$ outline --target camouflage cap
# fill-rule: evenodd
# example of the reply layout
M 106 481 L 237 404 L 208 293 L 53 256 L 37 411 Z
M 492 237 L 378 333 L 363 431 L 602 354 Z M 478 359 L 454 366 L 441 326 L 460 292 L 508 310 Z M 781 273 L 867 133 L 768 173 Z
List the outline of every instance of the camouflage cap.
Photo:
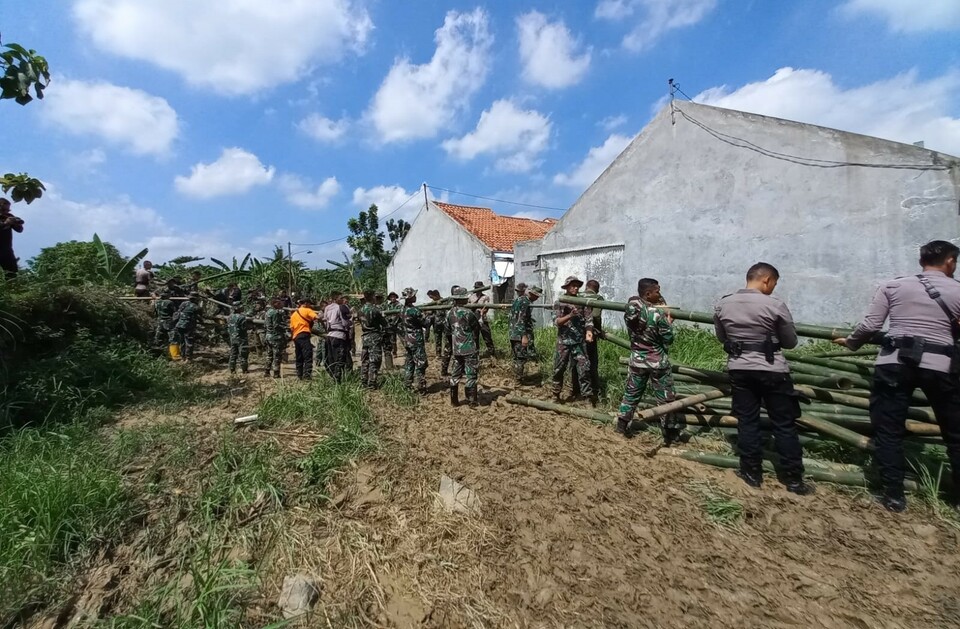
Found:
M 408 287 L 402 290 L 402 297 L 405 299 L 415 298 L 417 294 L 417 290 L 411 287 Z
M 527 289 L 527 294 L 530 295 L 538 296 L 542 295 L 543 291 L 541 287 L 535 285 Z
M 490 287 L 482 281 L 476 281 L 471 292 L 478 293 L 487 291 Z
M 465 287 L 455 286 L 451 292 L 451 294 L 454 300 L 458 301 L 467 299 L 469 291 Z
M 527 290 L 527 286 L 525 283 L 521 282 L 516 284 L 515 289 L 516 292 L 521 293 L 525 292 Z
M 562 289 L 566 289 L 569 285 L 575 284 L 582 288 L 583 282 L 575 276 L 568 276 L 564 282 L 561 286 Z
M 394 299 L 399 297 L 397 293 L 391 291 L 387 296 L 388 299 Z
M 450 290 L 452 296 L 455 292 L 461 287 L 458 285 L 453 285 Z

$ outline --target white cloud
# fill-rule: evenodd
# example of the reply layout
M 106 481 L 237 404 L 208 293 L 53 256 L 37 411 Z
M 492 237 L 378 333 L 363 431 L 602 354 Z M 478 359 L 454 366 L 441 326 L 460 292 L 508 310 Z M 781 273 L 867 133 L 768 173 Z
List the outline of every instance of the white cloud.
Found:
M 497 169 L 509 172 L 527 172 L 539 164 L 538 157 L 547 146 L 551 131 L 551 123 L 547 117 L 534 110 L 522 110 L 509 100 L 499 100 L 494 102 L 490 108 L 482 113 L 475 129 L 461 138 L 451 138 L 442 143 L 443 148 L 450 154 L 460 159 L 467 160 L 472 159 L 481 154 L 498 155 Z
M 296 175 L 285 174 L 279 177 L 279 185 L 287 201 L 293 205 L 304 208 L 317 209 L 322 209 L 328 206 L 330 202 L 340 191 L 340 185 L 335 177 L 330 177 L 324 180 L 316 189 Z
M 367 12 L 350 0 L 273 0 L 267 3 L 250 0 L 220 0 L 216 2 L 198 2 L 194 0 L 74 0 L 73 14 L 82 31 L 96 47 L 121 56 L 148 62 L 179 74 L 192 84 L 210 88 L 225 94 L 250 94 L 301 78 L 316 64 L 337 62 L 349 51 L 361 52 L 373 27 Z
M 627 116 L 623 114 L 606 117 L 598 122 L 597 124 L 609 132 L 624 125 L 628 120 Z
M 840 9 L 850 17 L 858 17 L 864 14 L 878 16 L 886 20 L 889 29 L 895 32 L 913 33 L 930 30 L 948 30 L 960 28 L 960 3 L 956 0 L 848 0 Z
M 245 193 L 255 186 L 268 184 L 272 181 L 275 171 L 274 167 L 265 167 L 255 155 L 240 148 L 226 148 L 217 160 L 209 164 L 199 163 L 193 166 L 189 176 L 176 176 L 175 187 L 181 193 L 194 198 L 205 199 L 221 196 Z
M 577 84 L 585 75 L 591 63 L 591 51 L 589 47 L 580 54 L 581 44 L 571 34 L 562 20 L 551 24 L 542 13 L 532 11 L 518 17 L 516 21 L 520 40 L 520 56 L 523 66 L 523 78 L 528 82 L 550 88 L 562 88 Z
M 358 187 L 354 190 L 352 201 L 357 210 L 367 210 L 372 203 L 377 205 L 382 226 L 386 216 L 402 205 L 401 209 L 390 215 L 389 218 L 411 221 L 423 206 L 422 192 L 406 191 L 403 187 L 395 185 L 389 186 L 382 185 L 369 188 Z
M 344 118 L 337 121 L 327 118 L 317 113 L 312 113 L 300 121 L 297 126 L 301 131 L 319 142 L 334 142 L 342 138 L 349 128 L 351 122 Z
M 664 35 L 671 30 L 691 26 L 699 22 L 716 7 L 717 0 L 601 0 L 595 10 L 595 18 L 620 22 L 627 21 L 632 17 L 637 16 L 639 21 L 623 39 L 622 44 L 626 49 L 637 52 L 649 49 Z
M 767 80 L 748 84 L 734 90 L 724 86 L 709 89 L 693 98 L 697 102 L 819 125 L 909 143 L 923 140 L 928 148 L 960 156 L 960 119 L 949 114 L 960 97 L 960 72 L 954 71 L 928 81 L 919 80 L 913 71 L 867 85 L 846 89 L 835 84 L 830 74 L 810 69 L 780 68 Z
M 416 65 L 406 58 L 397 59 L 375 95 L 368 111 L 368 115 L 383 141 L 390 142 L 434 137 L 440 130 L 448 127 L 456 115 L 467 106 L 471 97 L 483 84 L 487 75 L 493 37 L 489 34 L 487 14 L 479 8 L 469 13 L 447 12 L 443 26 L 435 32 L 436 50 L 429 63 Z
M 554 183 L 571 187 L 585 189 L 591 185 L 612 162 L 626 147 L 633 138 L 617 134 L 611 134 L 601 146 L 591 148 L 582 162 L 575 167 L 569 174 L 561 173 L 554 176 Z
M 50 123 L 74 134 L 95 136 L 136 154 L 164 155 L 168 153 L 179 132 L 179 121 L 176 113 L 166 100 L 139 90 L 115 85 L 101 81 L 90 82 L 64 79 L 56 81 L 47 91 L 43 107 L 39 109 L 43 117 Z

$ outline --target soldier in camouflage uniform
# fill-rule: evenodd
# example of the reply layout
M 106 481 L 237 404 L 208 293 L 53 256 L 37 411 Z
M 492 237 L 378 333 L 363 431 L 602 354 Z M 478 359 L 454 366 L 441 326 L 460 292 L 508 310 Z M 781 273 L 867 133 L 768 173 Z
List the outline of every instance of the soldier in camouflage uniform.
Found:
M 448 315 L 453 307 L 454 295 L 460 288 L 459 284 L 451 287 L 451 298 L 448 300 L 441 300 L 441 303 L 449 301 L 450 305 L 450 309 L 437 311 L 437 313 L 443 320 L 444 327 L 442 336 L 443 340 L 443 348 L 441 356 L 441 376 L 445 377 L 450 375 L 449 366 L 454 353 L 453 348 L 452 338 Z
M 479 336 L 477 343 L 479 349 L 479 340 L 481 337 L 487 349 L 485 356 L 490 357 L 495 356 L 495 349 L 488 318 L 488 308 L 482 308 L 476 311 L 479 322 Z M 478 304 L 482 305 L 491 303 L 490 296 L 482 294 L 490 288 L 485 285 L 483 281 L 478 281 L 474 283 L 474 288 L 468 300 L 468 304 Z
M 428 364 L 424 336 L 424 330 L 426 319 L 421 310 L 414 305 L 416 299 L 417 291 L 412 288 L 405 288 L 403 292 L 404 303 L 400 318 L 400 329 L 405 350 L 404 382 L 406 386 L 412 390 L 414 389 L 414 380 L 416 380 L 416 391 L 422 394 L 426 393 L 426 385 L 425 374 Z
M 287 326 L 288 318 L 283 309 L 283 302 L 278 298 L 274 298 L 264 314 L 264 334 L 267 350 L 264 377 L 271 377 L 271 371 L 274 378 L 280 378 L 282 358 L 287 339 Z
M 441 357 L 443 348 L 444 326 L 446 311 L 431 311 L 430 318 L 435 336 L 435 354 L 437 358 Z M 435 289 L 428 291 L 428 297 L 432 300 L 430 305 L 441 305 L 442 302 L 440 292 Z M 426 337 L 428 340 L 429 334 L 429 330 L 428 328 Z
M 527 288 L 526 284 L 521 282 L 516 287 L 517 296 L 512 303 L 509 322 L 510 339 L 513 358 L 514 374 L 519 385 L 524 375 L 524 367 L 527 360 L 535 359 L 534 329 L 531 304 L 540 297 L 543 290 L 536 286 Z
M 580 386 L 580 394 L 590 398 L 592 404 L 596 405 L 596 397 L 589 378 L 589 362 L 586 355 L 585 342 L 588 333 L 585 318 L 582 311 L 577 307 L 557 301 L 554 305 L 555 321 L 557 328 L 557 342 L 554 360 L 553 387 L 554 402 L 559 402 L 563 387 L 564 376 L 569 364 L 571 371 L 571 380 L 578 379 Z M 571 275 L 565 281 L 561 288 L 570 296 L 576 296 L 584 282 Z
M 361 385 L 371 389 L 377 388 L 379 372 L 383 357 L 383 336 L 387 328 L 387 322 L 382 312 L 375 302 L 375 292 L 371 290 L 363 291 L 364 303 L 359 312 L 362 336 L 361 367 Z
M 173 330 L 174 330 L 173 318 L 178 309 L 175 302 L 170 299 L 170 294 L 166 289 L 160 292 L 160 298 L 155 305 L 155 312 L 157 319 L 154 343 L 159 346 L 173 342 L 174 340 Z
M 192 360 L 194 351 L 196 332 L 202 318 L 202 309 L 200 303 L 200 295 L 196 292 L 191 292 L 188 300 L 181 305 L 176 314 L 175 337 L 181 348 L 181 356 L 184 361 Z
M 471 407 L 477 407 L 477 383 L 479 372 L 479 359 L 477 339 L 479 332 L 479 322 L 475 313 L 470 309 L 461 307 L 467 302 L 468 293 L 465 288 L 455 287 L 452 292 L 454 304 L 446 316 L 445 327 L 451 334 L 454 366 L 450 381 L 450 399 L 453 406 L 459 405 L 458 391 L 460 379 L 465 376 L 465 398 Z
M 265 318 L 266 308 L 266 300 L 261 297 L 256 297 L 251 304 L 248 315 L 250 320 Z M 266 346 L 263 328 L 258 326 L 253 331 L 253 345 L 255 350 L 258 355 L 262 355 Z
M 652 390 L 657 406 L 676 400 L 676 395 L 668 352 L 674 337 L 672 319 L 668 313 L 655 305 L 663 303 L 658 282 L 648 277 L 638 281 L 637 295 L 631 298 L 627 304 L 624 319 L 631 343 L 630 363 L 623 396 L 619 409 L 616 431 L 628 438 L 632 436 L 630 425 L 634 413 L 648 385 Z M 664 440 L 668 445 L 679 437 L 682 425 L 672 413 L 660 417 Z
M 248 330 L 249 318 L 243 313 L 241 304 L 238 300 L 233 306 L 233 311 L 228 317 L 226 323 L 230 343 L 229 370 L 231 374 L 235 374 L 238 361 L 241 373 L 247 373 L 248 369 L 249 346 L 248 341 Z

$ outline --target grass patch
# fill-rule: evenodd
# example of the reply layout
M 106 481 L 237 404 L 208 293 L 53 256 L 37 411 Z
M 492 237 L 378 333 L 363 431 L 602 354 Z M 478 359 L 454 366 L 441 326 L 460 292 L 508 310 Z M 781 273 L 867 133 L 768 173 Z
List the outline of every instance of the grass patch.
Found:
M 261 425 L 270 425 L 275 422 L 288 423 L 294 422 L 305 423 L 325 436 L 298 465 L 310 482 L 325 491 L 336 470 L 361 454 L 374 448 L 375 442 L 373 435 L 374 416 L 368 405 L 363 391 L 356 382 L 348 379 L 339 384 L 324 376 L 304 385 L 283 386 L 265 399 L 258 409 Z
M 91 435 L 86 425 L 76 423 L 56 433 L 25 429 L 5 439 L 0 446 L 0 543 L 0 619 L 7 618 L 30 605 L 42 602 L 57 586 L 71 560 L 96 544 L 117 534 L 130 511 L 131 499 L 124 490 L 115 453 L 102 441 Z
M 701 508 L 709 522 L 719 527 L 729 529 L 738 529 L 745 517 L 745 511 L 743 505 L 721 489 L 709 482 L 693 482 L 688 485 L 693 494 L 699 498 Z
M 416 392 L 408 388 L 404 383 L 404 375 L 399 371 L 386 374 L 383 379 L 383 383 L 380 390 L 392 404 L 400 407 L 411 408 L 418 406 L 420 401 L 420 395 Z
M 941 497 L 941 484 L 944 468 L 942 464 L 933 469 L 925 465 L 910 461 L 910 465 L 913 469 L 917 477 L 918 487 L 915 495 L 919 501 L 928 506 L 937 518 L 954 528 L 960 530 L 960 513 L 954 508 L 945 503 Z
M 233 434 L 228 434 L 221 442 L 219 450 L 211 465 L 207 484 L 200 497 L 198 515 L 203 521 L 210 522 L 235 519 L 240 515 L 239 511 L 257 503 L 262 507 L 282 504 L 283 496 L 280 477 L 281 463 L 278 449 L 274 443 L 266 441 L 253 445 L 241 444 Z

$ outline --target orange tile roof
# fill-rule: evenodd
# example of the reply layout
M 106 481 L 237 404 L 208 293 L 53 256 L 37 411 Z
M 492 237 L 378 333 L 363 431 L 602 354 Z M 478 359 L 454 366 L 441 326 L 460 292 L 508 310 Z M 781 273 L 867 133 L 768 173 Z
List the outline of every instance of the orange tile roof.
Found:
M 437 201 L 432 202 L 450 216 L 491 249 L 495 251 L 513 251 L 515 242 L 540 239 L 558 222 L 551 218 L 539 220 L 498 215 L 489 208 L 451 204 Z

